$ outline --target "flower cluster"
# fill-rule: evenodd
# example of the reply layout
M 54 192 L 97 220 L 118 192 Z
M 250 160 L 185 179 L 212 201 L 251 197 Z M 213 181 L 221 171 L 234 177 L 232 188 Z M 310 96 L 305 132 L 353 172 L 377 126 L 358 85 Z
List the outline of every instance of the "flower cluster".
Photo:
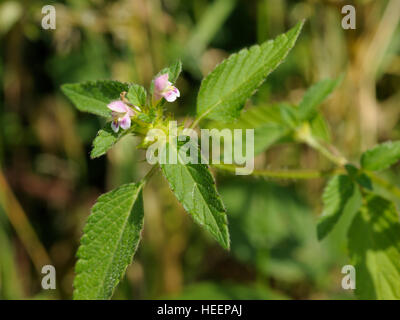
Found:
M 126 102 L 119 100 L 110 102 L 107 106 L 111 111 L 112 118 L 111 127 L 114 132 L 118 132 L 120 127 L 124 130 L 130 129 L 131 125 L 131 118 L 135 116 L 140 108 L 136 106 L 133 106 L 136 110 L 133 110 Z M 168 73 L 158 76 L 154 81 L 154 100 L 158 101 L 164 97 L 168 102 L 172 102 L 176 100 L 180 95 L 179 90 L 169 81 L 169 77 Z

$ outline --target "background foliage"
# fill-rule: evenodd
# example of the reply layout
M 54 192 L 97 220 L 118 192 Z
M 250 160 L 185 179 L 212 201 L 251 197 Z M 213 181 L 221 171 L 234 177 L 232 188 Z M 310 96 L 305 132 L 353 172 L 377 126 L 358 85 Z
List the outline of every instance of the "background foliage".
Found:
M 75 0 L 54 2 L 57 12 L 57 30 L 41 30 L 41 8 L 47 1 L 4 1 L 0 3 L 0 164 L 0 298 L 50 298 L 59 299 L 71 297 L 76 252 L 85 222 L 92 206 L 98 196 L 124 183 L 138 181 L 148 169 L 143 152 L 132 147 L 136 139 L 127 136 L 104 157 L 90 161 L 91 142 L 103 120 L 76 111 L 59 90 L 62 83 L 102 79 L 129 81 L 148 86 L 154 74 L 177 58 L 183 61 L 183 72 L 177 83 L 182 97 L 169 109 L 177 115 L 195 114 L 196 94 L 201 79 L 232 52 L 277 36 L 303 18 L 308 19 L 300 38 L 284 63 L 269 77 L 248 104 L 262 108 L 268 104 L 281 102 L 300 103 L 306 88 L 319 80 L 345 73 L 341 85 L 321 107 L 329 125 L 315 124 L 324 139 L 332 141 L 351 161 L 357 161 L 361 153 L 381 141 L 400 139 L 399 122 L 400 32 L 398 23 L 400 10 L 398 1 L 353 1 L 357 11 L 357 29 L 345 31 L 340 27 L 342 1 L 235 0 L 171 0 L 79 1 Z M 318 243 L 316 226 L 325 201 L 334 201 L 334 195 L 322 195 L 325 178 L 307 181 L 267 180 L 215 172 L 219 191 L 227 208 L 231 238 L 231 253 L 225 251 L 187 217 L 159 173 L 144 191 L 145 228 L 141 245 L 114 297 L 123 299 L 162 298 L 203 298 L 304 299 L 353 298 L 352 293 L 341 289 L 341 267 L 348 262 L 343 234 L 349 226 L 342 225 Z M 328 162 L 309 147 L 282 142 L 256 157 L 257 168 L 329 168 Z M 365 223 L 376 208 L 385 208 L 385 218 L 393 219 L 393 209 L 380 198 L 371 197 L 363 214 L 356 222 L 367 233 L 371 227 Z M 57 291 L 41 291 L 41 267 L 52 263 L 57 269 Z M 369 158 L 381 151 L 371 150 L 361 161 L 364 167 L 378 168 L 387 167 L 390 163 L 371 163 Z M 396 185 L 399 177 L 399 165 L 381 174 Z M 355 249 L 358 253 L 365 242 L 355 241 Z M 399 204 L 399 200 L 381 190 L 382 194 Z M 398 148 L 392 148 L 393 157 L 397 158 Z M 382 219 L 375 222 L 378 227 L 386 222 Z M 384 238 L 379 245 L 386 246 Z

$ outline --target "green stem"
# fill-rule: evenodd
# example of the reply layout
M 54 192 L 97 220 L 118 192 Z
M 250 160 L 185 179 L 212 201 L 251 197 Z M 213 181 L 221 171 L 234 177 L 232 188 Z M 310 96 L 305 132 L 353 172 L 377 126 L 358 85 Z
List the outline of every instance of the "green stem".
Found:
M 386 190 L 398 198 L 400 198 L 400 188 L 399 188 L 391 183 L 380 177 L 374 173 L 372 172 L 365 172 L 371 179 L 373 182 L 379 185 Z
M 196 118 L 189 127 L 191 129 L 195 128 L 198 124 L 201 119 L 200 118 Z
M 310 134 L 304 141 L 306 144 L 320 152 L 323 155 L 332 162 L 340 167 L 344 165 L 348 162 L 347 159 L 342 156 L 339 156 L 335 155 L 318 141 L 318 140 L 314 139 Z
M 147 183 L 153 175 L 157 169 L 158 167 L 157 163 L 156 165 L 153 165 L 153 166 L 146 174 L 141 181 L 141 182 L 143 185 Z
M 344 169 L 338 169 L 323 171 L 302 169 L 300 170 L 255 170 L 249 175 L 254 176 L 273 178 L 288 179 L 314 179 L 322 177 L 330 176 L 336 174 L 344 172 Z M 235 172 L 238 167 L 233 165 L 219 164 L 212 164 L 212 166 L 218 169 L 230 172 Z

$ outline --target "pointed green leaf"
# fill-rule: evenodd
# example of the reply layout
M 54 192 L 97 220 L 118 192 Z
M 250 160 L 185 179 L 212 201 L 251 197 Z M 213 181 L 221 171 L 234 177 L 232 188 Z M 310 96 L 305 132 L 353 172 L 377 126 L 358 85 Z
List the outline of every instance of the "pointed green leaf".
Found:
M 115 288 L 124 274 L 127 267 L 131 262 L 140 240 L 140 235 L 143 225 L 143 209 L 142 190 L 143 184 L 130 183 L 122 186 L 99 197 L 88 219 L 77 255 L 79 259 L 76 265 L 76 276 L 74 282 L 74 299 L 110 299 Z
M 348 202 L 353 195 L 355 186 L 349 176 L 345 175 L 337 175 L 332 178 L 328 183 L 324 190 L 323 197 L 323 212 L 319 220 L 317 227 L 317 235 L 319 240 L 321 240 L 329 233 L 330 233 L 337 223 L 342 215 Z
M 229 235 L 227 223 L 226 210 L 216 189 L 215 181 L 206 164 L 185 164 L 184 159 L 181 158 L 180 153 L 178 153 L 176 164 L 161 164 L 162 171 L 175 195 L 187 212 L 191 214 L 195 221 L 211 233 L 214 237 L 225 249 L 229 249 L 230 245 L 229 240 Z M 176 146 L 168 143 L 166 147 L 167 156 L 170 151 L 177 152 Z
M 146 104 L 147 94 L 145 88 L 141 86 L 136 84 L 132 84 L 129 88 L 128 92 L 127 93 L 127 98 L 131 104 L 136 105 L 134 106 L 144 107 Z
M 64 84 L 61 89 L 64 93 L 80 111 L 91 113 L 105 117 L 110 117 L 111 113 L 107 106 L 111 101 L 120 99 L 120 93 L 129 89 L 129 85 L 121 82 L 109 80 L 103 80 L 105 81 L 88 82 L 72 84 Z
M 274 40 L 268 41 L 260 45 L 256 45 L 232 55 L 215 68 L 202 82 L 197 99 L 197 115 L 199 119 L 208 118 L 227 122 L 237 118 L 246 101 L 264 81 L 268 74 L 274 70 L 284 59 L 295 43 L 304 23 L 300 21 L 297 25 L 286 33 L 279 36 Z
M 101 156 L 105 154 L 110 148 L 114 146 L 116 142 L 124 136 L 130 132 L 127 130 L 119 130 L 116 134 L 111 128 L 110 123 L 107 123 L 103 128 L 99 130 L 96 137 L 93 141 L 93 144 L 90 156 L 93 159 Z
M 355 266 L 356 272 L 356 292 L 360 299 L 400 299 L 400 228 L 399 217 L 396 211 L 395 205 L 391 202 L 377 195 L 369 194 L 365 199 L 365 203 L 354 219 L 348 234 L 349 248 L 351 263 Z
M 364 169 L 374 171 L 382 170 L 387 168 L 397 162 L 400 158 L 400 141 L 393 142 L 388 142 L 380 144 L 368 150 L 362 154 L 361 159 L 361 165 Z
M 299 105 L 298 116 L 299 120 L 303 121 L 308 120 L 315 116 L 317 112 L 317 107 L 329 96 L 342 80 L 343 77 L 339 77 L 338 79 L 326 79 L 319 82 L 310 87 L 306 92 L 302 100 Z

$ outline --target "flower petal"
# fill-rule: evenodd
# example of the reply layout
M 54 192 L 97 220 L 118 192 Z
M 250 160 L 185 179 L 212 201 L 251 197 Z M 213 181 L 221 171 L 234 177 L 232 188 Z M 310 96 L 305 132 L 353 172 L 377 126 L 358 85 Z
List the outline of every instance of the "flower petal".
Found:
M 135 114 L 135 112 L 132 108 L 128 107 L 127 114 L 130 116 L 128 117 L 133 117 Z M 139 107 L 135 106 L 133 106 L 137 108 Z
M 173 89 L 167 91 L 162 94 L 165 99 L 169 102 L 174 102 L 180 95 L 180 93 L 178 89 L 174 87 L 173 88 Z
M 124 113 L 128 111 L 128 106 L 123 102 L 119 100 L 115 100 L 117 101 L 113 101 L 106 106 L 112 111 L 120 113 Z
M 131 119 L 129 115 L 128 116 L 128 112 L 124 117 L 119 119 L 119 125 L 120 125 L 122 129 L 126 130 L 130 128 L 131 124 Z
M 118 121 L 113 120 L 111 123 L 111 127 L 113 131 L 117 133 L 119 130 L 119 125 Z
M 168 86 L 168 80 L 169 76 L 168 73 L 158 76 L 154 81 L 155 91 L 155 92 L 160 93 Z
M 174 91 L 177 97 L 180 97 L 180 91 L 177 89 L 179 88 L 173 87 L 173 91 Z

